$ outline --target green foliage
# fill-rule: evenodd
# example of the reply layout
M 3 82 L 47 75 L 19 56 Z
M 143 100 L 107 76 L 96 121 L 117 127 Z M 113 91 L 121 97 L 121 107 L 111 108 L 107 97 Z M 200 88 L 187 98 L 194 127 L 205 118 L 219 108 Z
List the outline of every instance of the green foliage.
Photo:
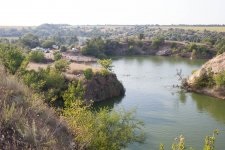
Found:
M 98 60 L 98 64 L 102 66 L 100 67 L 104 67 L 102 68 L 108 71 L 112 71 L 112 66 L 113 68 L 112 64 L 112 60 L 110 59 L 101 59 L 103 60 Z
M 29 71 L 24 71 L 21 75 L 22 78 L 25 84 L 27 85 L 38 92 L 43 92 L 44 96 L 45 94 L 46 102 L 50 104 L 52 104 L 53 103 L 61 97 L 61 93 L 65 87 L 65 80 L 61 72 L 60 72 L 54 68 L 50 68 L 50 67 L 46 69 L 40 69 L 37 72 L 33 70 Z
M 72 107 L 73 104 L 76 103 L 77 98 L 78 100 L 82 100 L 84 96 L 84 89 L 81 81 L 80 80 L 77 82 L 73 81 L 72 83 L 69 83 L 68 89 L 65 91 L 63 95 L 64 105 L 67 108 Z
M 160 45 L 161 46 L 165 41 L 166 40 L 162 37 L 156 37 L 152 39 L 152 47 L 156 49 L 158 49 Z
M 21 41 L 23 45 L 29 47 L 30 48 L 34 48 L 40 45 L 39 40 L 40 39 L 36 36 L 32 34 L 27 34 L 23 36 L 22 35 Z
M 24 57 L 22 52 L 17 48 L 13 47 L 12 48 L 10 47 L 7 48 L 7 45 L 6 47 L 2 46 L 0 48 L 0 59 L 1 63 L 2 63 L 9 73 L 15 74 L 16 72 L 19 68 L 23 61 L 25 57 Z
M 59 61 L 58 59 L 55 63 L 55 67 L 58 71 L 63 72 L 67 70 L 68 68 L 69 70 L 69 62 L 67 60 L 61 59 Z
M 177 43 L 174 43 L 174 41 L 171 45 L 171 49 L 176 49 L 177 47 Z
M 212 136 L 206 136 L 205 141 L 204 149 L 202 150 L 215 150 L 215 143 L 216 137 L 215 136 L 219 134 L 219 132 L 217 128 L 215 131 L 214 129 Z
M 206 46 L 202 45 L 198 45 L 194 43 L 189 44 L 187 45 L 185 50 L 183 51 L 185 52 L 189 52 L 193 53 L 191 54 L 192 58 L 207 58 L 213 55 L 213 54 Z
M 199 77 L 195 80 L 194 86 L 198 88 L 211 87 L 215 86 L 216 84 L 219 87 L 224 87 L 225 85 L 225 72 L 217 73 L 218 74 L 213 74 L 213 73 L 210 68 L 208 71 Z
M 44 61 L 45 59 L 44 53 L 41 51 L 31 51 L 29 54 L 29 59 L 32 63 L 33 62 L 39 63 Z
M 52 48 L 53 45 L 55 45 L 55 42 L 51 40 L 46 40 L 41 44 L 43 48 Z
M 221 72 L 221 73 L 215 75 L 214 78 L 216 85 L 220 87 L 223 86 L 225 86 L 225 72 Z
M 86 79 L 89 80 L 92 78 L 93 74 L 93 72 L 91 68 L 88 68 L 83 71 L 85 72 L 83 72 Z
M 218 129 L 215 129 L 213 132 L 212 136 L 206 136 L 205 141 L 205 143 L 203 147 L 203 150 L 215 150 L 215 145 L 216 135 L 220 134 L 219 133 Z M 181 135 L 180 137 L 176 138 L 175 139 L 174 143 L 172 145 L 171 149 L 174 150 L 187 150 L 187 147 L 185 145 L 185 138 Z M 164 150 L 164 145 L 162 144 L 160 144 L 159 150 Z M 192 150 L 192 147 L 188 148 L 191 150 Z
M 61 53 L 59 52 L 54 52 L 53 56 L 54 54 L 54 60 L 56 61 L 61 59 L 62 57 Z
M 44 88 L 45 84 L 46 86 L 46 81 L 44 79 L 43 74 L 39 73 L 41 72 L 36 72 L 33 70 L 32 70 L 28 72 L 23 75 L 23 79 L 24 83 L 33 89 L 39 91 Z
M 213 75 L 213 71 L 212 73 L 211 69 L 208 70 L 203 74 L 195 80 L 194 86 L 197 88 L 211 87 L 215 85 L 215 81 Z
M 87 40 L 86 45 L 86 46 L 82 48 L 82 54 L 87 55 L 98 57 L 102 57 L 100 58 L 104 57 L 105 53 L 104 52 L 105 44 L 104 40 L 103 40 L 100 38 L 95 38 L 91 40 Z
M 186 149 L 185 146 L 185 140 L 183 136 L 181 134 L 180 137 L 175 139 L 175 141 L 172 145 L 172 150 L 185 150 Z
M 110 111 L 109 109 L 102 109 L 99 111 L 91 111 L 88 106 L 85 106 L 81 101 L 77 100 L 72 107 L 64 109 L 63 114 L 67 121 L 69 125 L 75 132 L 77 136 L 75 139 L 84 145 L 89 149 L 98 150 L 118 150 L 127 146 L 127 144 L 134 142 L 144 142 L 144 137 L 140 130 L 144 124 L 138 120 L 136 120 L 133 114 L 133 111 L 115 110 Z
M 222 39 L 217 41 L 216 44 L 217 53 L 218 55 L 223 53 L 224 51 L 225 53 L 225 38 Z
M 60 47 L 60 51 L 62 52 L 66 52 L 67 51 L 67 47 L 63 45 Z

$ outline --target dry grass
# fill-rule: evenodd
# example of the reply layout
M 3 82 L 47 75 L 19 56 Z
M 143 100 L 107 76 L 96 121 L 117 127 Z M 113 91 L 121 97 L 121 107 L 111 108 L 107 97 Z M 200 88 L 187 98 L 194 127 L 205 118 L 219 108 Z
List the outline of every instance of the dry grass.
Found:
M 27 70 L 33 70 L 38 71 L 39 68 L 45 69 L 49 66 L 52 66 L 54 64 L 52 63 L 38 63 L 30 62 L 27 67 Z
M 35 94 L 15 78 L 11 76 L 7 76 L 4 72 L 2 68 L 0 68 L 0 125 L 0 149 L 61 149 L 78 149 L 73 141 L 74 137 L 70 133 L 65 122 L 56 115 L 54 110 L 45 105 L 41 97 Z
M 96 72 L 100 70 L 100 68 L 96 66 L 87 65 L 87 64 L 72 63 L 68 66 L 70 67 L 70 71 L 75 71 L 73 70 L 79 71 L 83 71 L 89 68 L 90 68 L 94 71 L 92 72 Z

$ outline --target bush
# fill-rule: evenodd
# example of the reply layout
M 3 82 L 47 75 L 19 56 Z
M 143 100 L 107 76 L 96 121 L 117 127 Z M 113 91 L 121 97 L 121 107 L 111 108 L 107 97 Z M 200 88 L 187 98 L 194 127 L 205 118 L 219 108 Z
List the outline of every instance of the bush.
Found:
M 61 72 L 53 68 L 48 67 L 47 69 L 39 69 L 39 71 L 26 71 L 21 74 L 22 80 L 23 78 L 24 83 L 33 89 L 37 92 L 43 92 L 44 96 L 45 94 L 46 101 L 48 104 L 52 104 L 57 100 L 59 100 L 61 96 L 61 92 L 65 89 L 65 80 Z
M 87 68 L 89 69 L 84 70 L 84 72 L 83 72 L 86 79 L 89 80 L 92 78 L 93 74 L 93 72 L 91 68 Z
M 68 68 L 69 70 L 69 62 L 67 60 L 61 59 L 59 61 L 58 59 L 55 63 L 55 67 L 58 71 L 62 72 L 67 70 Z
M 62 52 L 66 52 L 67 51 L 67 47 L 63 45 L 63 46 L 60 47 L 60 51 Z
M 220 73 L 214 76 L 214 79 L 217 86 L 222 87 L 220 86 L 225 86 L 225 72 L 221 72 L 223 73 Z
M 73 107 L 72 106 L 75 102 L 76 104 L 76 100 L 80 100 L 83 99 L 84 95 L 84 90 L 82 82 L 79 80 L 80 81 L 75 82 L 77 81 L 74 81 L 70 83 L 69 84 L 68 89 L 64 92 L 63 96 L 64 104 L 65 108 Z
M 112 66 L 113 68 L 112 64 L 112 60 L 110 59 L 101 59 L 103 60 L 98 60 L 98 64 L 104 69 L 108 71 L 112 71 Z
M 165 41 L 166 40 L 162 37 L 156 37 L 152 39 L 152 47 L 156 49 L 158 49 L 160 45 L 161 46 Z
M 33 51 L 29 53 L 29 60 L 33 62 L 39 63 L 44 61 L 45 57 L 44 58 L 44 53 L 40 51 Z
M 54 54 L 54 60 L 56 61 L 61 59 L 62 57 L 61 53 L 59 52 L 54 52 L 53 56 Z
M 210 68 L 208 71 L 201 76 L 196 79 L 194 85 L 196 88 L 200 88 L 211 87 L 215 85 L 215 82 L 212 71 L 211 70 Z
M 209 136 L 206 136 L 205 141 L 205 143 L 203 147 L 203 150 L 215 150 L 215 143 L 216 135 L 220 134 L 219 133 L 218 129 L 215 129 L 213 132 L 213 134 Z M 176 138 L 175 139 L 175 140 L 171 147 L 172 147 L 172 150 L 185 150 L 190 149 L 190 150 L 194 149 L 192 147 L 188 148 L 186 147 L 185 143 L 185 139 L 181 134 L 180 137 Z M 159 150 L 164 150 L 164 145 L 162 144 L 160 144 Z
M 43 42 L 42 45 L 43 48 L 52 48 L 53 45 L 55 45 L 55 42 L 51 40 L 47 40 Z
M 1 63 L 2 63 L 9 73 L 15 74 L 16 72 L 20 67 L 25 57 L 23 55 L 21 51 L 16 48 L 13 48 L 7 49 L 3 47 L 2 49 L 0 46 L 0 59 Z
M 106 55 L 104 53 L 105 44 L 104 40 L 103 40 L 100 38 L 93 38 L 95 39 L 87 40 L 86 45 L 86 46 L 82 48 L 82 54 L 87 55 L 98 57 Z
M 113 150 L 118 150 L 126 147 L 128 143 L 137 142 L 143 142 L 144 138 L 143 134 L 141 130 L 143 123 L 136 119 L 135 119 L 133 110 L 127 112 L 123 110 L 117 110 L 102 109 L 99 111 L 91 111 L 89 107 L 84 105 L 81 101 L 77 100 L 71 107 L 64 109 L 63 114 L 68 122 L 69 126 L 73 129 L 77 136 L 75 140 L 79 141 L 79 142 L 87 147 L 87 149 L 106 150 L 108 149 Z

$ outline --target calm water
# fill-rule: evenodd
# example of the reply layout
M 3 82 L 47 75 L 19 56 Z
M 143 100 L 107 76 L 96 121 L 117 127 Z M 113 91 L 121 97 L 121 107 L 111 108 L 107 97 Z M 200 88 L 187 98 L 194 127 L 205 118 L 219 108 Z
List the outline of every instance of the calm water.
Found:
M 155 150 L 159 149 L 159 144 L 164 142 L 166 149 L 169 149 L 171 144 L 175 138 L 182 134 L 185 138 L 187 146 L 192 146 L 196 150 L 202 149 L 202 144 L 203 146 L 205 136 L 211 134 L 214 129 L 217 128 L 221 131 L 216 141 L 217 150 L 225 150 L 225 101 L 220 100 L 202 95 L 199 94 L 187 93 L 182 92 L 177 88 L 172 87 L 180 83 L 177 81 L 176 70 L 181 69 L 184 76 L 190 75 L 192 71 L 200 67 L 204 61 L 202 60 L 192 60 L 180 58 L 150 56 L 144 57 L 128 57 L 118 58 L 113 61 L 114 71 L 117 75 L 118 79 L 122 82 L 126 89 L 126 96 L 121 99 L 108 101 L 98 104 L 99 106 L 122 107 L 127 109 L 136 108 L 137 112 L 136 116 L 146 124 L 144 130 L 146 134 L 146 139 L 145 144 L 132 144 L 126 149 L 133 150 L 141 149 L 146 150 Z

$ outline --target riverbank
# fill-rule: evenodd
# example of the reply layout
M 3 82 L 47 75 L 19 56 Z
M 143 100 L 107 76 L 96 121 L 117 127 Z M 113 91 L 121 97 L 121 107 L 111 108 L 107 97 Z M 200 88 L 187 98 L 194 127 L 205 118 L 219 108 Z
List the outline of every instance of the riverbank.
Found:
M 225 99 L 225 72 L 224 64 L 225 66 L 225 53 L 224 53 L 220 55 L 219 55 L 208 61 L 199 69 L 196 71 L 194 71 L 192 75 L 186 79 L 186 81 L 184 84 L 184 88 L 185 88 L 189 91 L 190 91 L 203 94 L 210 96 L 215 97 L 222 99 Z
M 188 42 L 172 41 L 166 40 L 163 38 L 158 37 L 150 40 L 131 39 L 121 40 L 107 40 L 105 41 L 100 38 L 90 40 L 86 44 L 82 49 L 81 51 L 83 55 L 98 57 L 98 58 L 116 56 L 142 55 L 147 55 L 168 56 L 178 56 L 186 58 L 195 59 L 209 59 L 216 55 L 216 51 L 214 47 L 212 45 L 208 45 L 203 43 L 192 43 Z

